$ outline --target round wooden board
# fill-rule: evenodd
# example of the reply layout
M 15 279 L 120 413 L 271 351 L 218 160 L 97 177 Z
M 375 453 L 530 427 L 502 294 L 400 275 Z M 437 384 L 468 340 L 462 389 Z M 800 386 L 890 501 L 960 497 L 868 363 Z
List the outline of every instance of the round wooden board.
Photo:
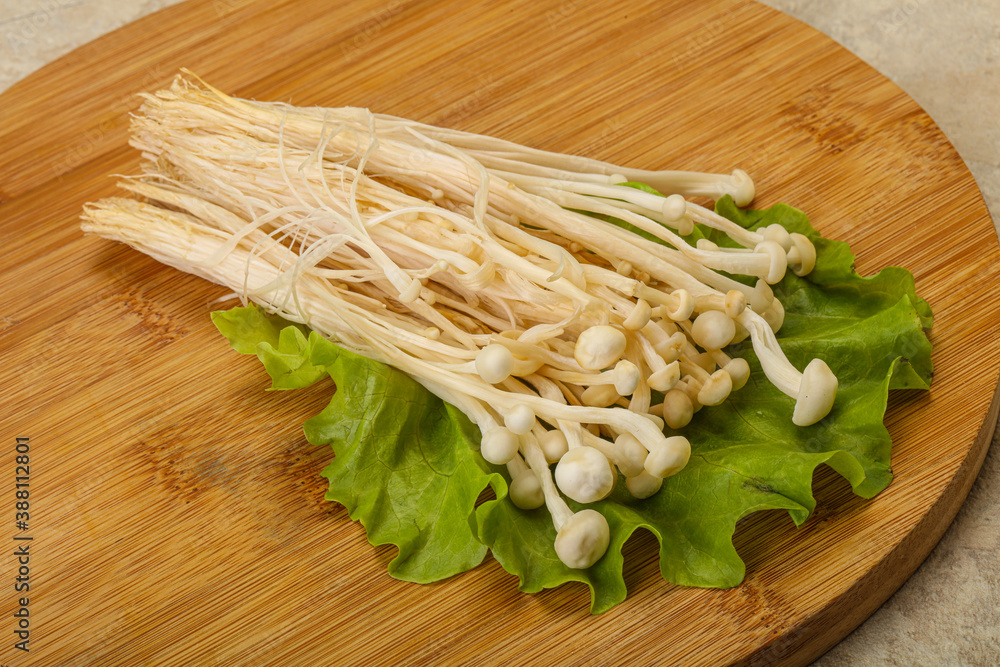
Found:
M 19 83 L 0 98 L 0 253 L 2 257 L 2 471 L 13 478 L 15 436 L 31 437 L 31 529 L 7 535 L 31 535 L 31 653 L 21 653 L 9 639 L 15 593 L 0 599 L 8 639 L 0 649 L 3 665 L 658 664 L 806 664 L 844 637 L 898 588 L 933 548 L 964 499 L 984 457 L 997 415 L 996 393 L 1000 363 L 1000 251 L 990 219 L 970 173 L 932 121 L 900 90 L 824 35 L 754 2 L 581 2 L 553 0 L 469 4 L 368 0 L 345 3 L 218 0 L 177 5 L 84 46 Z M 256 361 L 231 353 L 208 319 L 211 302 L 225 290 L 162 266 L 123 246 L 81 235 L 76 220 L 83 203 L 114 193 L 112 174 L 134 172 L 139 158 L 126 144 L 128 113 L 138 105 L 133 93 L 163 87 L 182 66 L 235 95 L 307 105 L 351 105 L 646 168 L 747 169 L 758 183 L 758 207 L 785 201 L 805 210 L 823 234 L 850 242 L 863 275 L 895 263 L 909 267 L 934 310 L 935 382 L 931 391 L 893 394 L 886 422 L 894 441 L 894 484 L 873 501 L 860 500 L 830 471 L 817 475 L 817 513 L 798 531 L 784 513 L 757 514 L 741 523 L 734 541 L 748 568 L 745 584 L 725 591 L 679 588 L 660 579 L 654 539 L 644 533 L 626 544 L 628 600 L 604 615 L 588 615 L 589 592 L 578 584 L 527 596 L 494 561 L 436 586 L 393 581 L 384 570 L 395 549 L 371 547 L 341 507 L 324 501 L 326 449 L 305 444 L 300 424 L 326 404 L 331 385 L 298 392 L 264 394 L 267 381 Z M 9 556 L 0 563 L 0 581 L 14 582 L 16 563 Z

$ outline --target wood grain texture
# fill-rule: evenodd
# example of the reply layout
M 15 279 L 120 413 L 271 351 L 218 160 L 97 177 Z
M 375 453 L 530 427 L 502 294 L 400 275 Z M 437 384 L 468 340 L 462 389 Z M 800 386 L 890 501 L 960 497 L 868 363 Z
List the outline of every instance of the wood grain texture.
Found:
M 935 545 L 970 489 L 996 421 L 1000 347 L 1000 250 L 987 211 L 967 169 L 935 125 L 904 93 L 823 35 L 759 4 L 736 0 L 592 3 L 546 0 L 462 5 L 405 0 L 310 3 L 222 0 L 179 4 L 85 46 L 30 76 L 0 97 L 0 333 L 1 475 L 14 476 L 14 436 L 31 436 L 32 653 L 0 645 L 2 665 L 685 664 L 804 665 L 840 640 L 897 589 Z M 757 514 L 741 522 L 734 541 L 749 570 L 744 585 L 726 591 L 679 588 L 660 579 L 653 537 L 640 533 L 626 544 L 627 601 L 597 618 L 588 614 L 588 592 L 579 584 L 525 596 L 494 561 L 444 583 L 425 587 L 392 580 L 384 571 L 395 549 L 370 546 L 343 508 L 324 501 L 326 449 L 307 445 L 299 425 L 326 404 L 332 384 L 290 393 L 265 393 L 266 378 L 256 361 L 230 352 L 207 316 L 222 289 L 157 264 L 139 253 L 78 232 L 80 206 L 115 191 L 109 174 L 134 172 L 139 157 L 126 146 L 127 113 L 138 106 L 134 93 L 164 86 L 181 66 L 236 95 L 304 104 L 351 105 L 646 168 L 746 169 L 757 181 L 759 207 L 785 201 L 805 210 L 823 234 L 850 242 L 863 275 L 895 263 L 909 267 L 935 312 L 933 390 L 893 394 L 886 422 L 894 441 L 894 483 L 872 502 L 853 497 L 846 483 L 825 469 L 816 477 L 817 513 L 799 530 L 780 512 Z M 16 598 L 10 588 L 0 599 L 0 634 L 8 638 Z M 0 563 L 0 582 L 13 582 L 16 565 L 8 555 Z

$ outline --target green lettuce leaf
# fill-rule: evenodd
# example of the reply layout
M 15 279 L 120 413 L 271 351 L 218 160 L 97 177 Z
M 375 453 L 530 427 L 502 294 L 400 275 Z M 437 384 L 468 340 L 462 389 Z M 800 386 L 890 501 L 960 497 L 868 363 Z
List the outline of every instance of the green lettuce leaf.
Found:
M 801 211 L 782 204 L 763 211 L 742 211 L 726 197 L 717 204 L 718 212 L 751 230 L 776 223 L 809 237 L 817 247 L 817 268 L 805 279 L 790 273 L 773 289 L 787 311 L 778 337 L 789 360 L 800 369 L 813 357 L 823 358 L 838 377 L 841 386 L 831 415 L 815 425 L 801 429 L 790 422 L 794 401 L 777 390 L 766 379 L 749 343 L 731 347 L 730 353 L 747 359 L 753 371 L 746 387 L 732 394 L 723 405 L 700 411 L 682 433 L 692 442 L 692 459 L 682 472 L 666 480 L 660 492 L 647 500 L 636 500 L 620 487 L 607 499 L 592 506 L 607 517 L 613 534 L 607 555 L 585 572 L 568 569 L 557 558 L 551 546 L 556 531 L 533 512 L 521 511 L 506 499 L 479 508 L 480 535 L 498 561 L 521 579 L 521 590 L 532 592 L 571 581 L 584 581 L 592 590 L 592 612 L 603 612 L 625 599 L 621 547 L 639 527 L 653 532 L 660 544 L 660 568 L 665 579 L 680 585 L 727 588 L 741 583 L 746 570 L 731 541 L 739 518 L 764 509 L 785 509 L 797 525 L 803 524 L 815 507 L 811 481 L 816 467 L 824 462 L 848 480 L 857 494 L 871 498 L 891 482 L 889 435 L 882 422 L 889 388 L 928 388 L 931 376 L 930 345 L 922 329 L 932 323 L 928 305 L 914 293 L 913 278 L 907 270 L 891 267 L 868 279 L 853 272 L 853 256 L 846 244 L 821 238 Z M 729 238 L 711 230 L 700 230 L 709 239 L 728 246 Z M 521 539 L 530 524 L 533 541 Z
M 310 442 L 333 444 L 337 457 L 324 474 L 331 480 L 330 498 L 347 505 L 352 517 L 362 519 L 374 544 L 395 543 L 401 552 L 390 568 L 394 575 L 421 582 L 447 576 L 480 562 L 485 544 L 504 568 L 520 579 L 520 589 L 529 593 L 577 580 L 591 587 L 593 613 L 603 612 L 626 598 L 621 547 L 639 527 L 651 531 L 660 543 L 660 565 L 664 579 L 681 585 L 729 587 L 741 582 L 746 570 L 731 541 L 739 518 L 763 509 L 784 509 L 799 526 L 813 511 L 812 479 L 815 468 L 824 462 L 846 478 L 858 495 L 871 498 L 891 482 L 889 435 L 882 423 L 889 389 L 928 388 L 931 376 L 930 344 L 923 331 L 932 324 L 930 308 L 915 294 L 912 276 L 906 270 L 892 267 L 865 279 L 853 271 L 854 258 L 846 244 L 821 238 L 801 211 L 782 204 L 763 211 L 740 210 L 727 197 L 717 203 L 717 211 L 745 227 L 756 228 L 776 223 L 810 237 L 817 249 L 817 267 L 805 280 L 790 273 L 773 289 L 787 312 L 778 337 L 787 356 L 800 369 L 815 356 L 824 359 L 841 381 L 831 415 L 806 429 L 790 423 L 794 400 L 780 393 L 765 379 L 750 344 L 732 346 L 730 353 L 747 359 L 753 371 L 747 387 L 733 394 L 723 405 L 702 410 L 683 432 L 694 446 L 690 464 L 651 498 L 637 501 L 620 485 L 609 498 L 592 506 L 608 518 L 612 540 L 606 555 L 587 571 L 566 568 L 552 549 L 555 533 L 546 510 L 521 511 L 509 501 L 501 475 L 478 456 L 478 434 L 466 418 L 401 373 L 339 349 L 295 324 L 281 330 L 277 321 L 253 308 L 212 314 L 218 326 L 239 352 L 258 354 L 278 389 L 307 385 L 328 373 L 340 384 L 329 407 L 305 425 Z M 477 495 L 490 484 L 498 497 L 473 509 Z M 729 239 L 706 228 L 694 233 L 725 245 Z
M 336 456 L 321 474 L 330 481 L 326 498 L 345 505 L 351 518 L 362 522 L 373 545 L 394 544 L 400 552 L 388 567 L 392 577 L 422 583 L 439 580 L 479 565 L 488 548 L 477 539 L 473 516 L 476 499 L 489 483 L 501 498 L 506 492 L 506 483 L 478 454 L 479 431 L 460 411 L 437 398 L 403 373 L 345 350 L 306 328 L 250 306 L 212 313 L 213 322 L 239 353 L 256 355 L 272 378 L 272 389 L 294 389 L 308 386 L 329 375 L 338 387 L 327 408 L 304 424 L 306 439 L 314 445 L 331 445 Z

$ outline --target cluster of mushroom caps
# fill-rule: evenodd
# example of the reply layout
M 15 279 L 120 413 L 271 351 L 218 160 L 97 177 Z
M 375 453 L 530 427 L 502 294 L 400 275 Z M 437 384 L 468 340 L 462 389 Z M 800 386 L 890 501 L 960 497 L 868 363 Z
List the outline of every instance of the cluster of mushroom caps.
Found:
M 351 350 L 397 367 L 464 412 L 482 430 L 481 456 L 509 470 L 511 501 L 527 511 L 546 505 L 556 530 L 555 552 L 571 568 L 589 568 L 606 552 L 609 524 L 595 509 L 572 510 L 563 497 L 585 505 L 607 498 L 622 476 L 629 494 L 648 499 L 689 461 L 691 442 L 677 433 L 701 408 L 720 404 L 751 377 L 748 363 L 725 352 L 729 345 L 749 338 L 769 382 L 796 401 L 791 418 L 799 426 L 815 423 L 830 411 L 838 382 L 824 362 L 815 359 L 801 372 L 786 360 L 775 336 L 785 312 L 770 288 L 790 270 L 801 276 L 810 273 L 817 257 L 810 239 L 775 225 L 751 232 L 688 199 L 729 195 L 742 207 L 754 197 L 753 183 L 742 170 L 729 175 L 628 169 L 599 161 L 536 150 L 491 137 L 445 129 L 353 108 L 305 108 L 241 100 L 179 78 L 170 89 L 149 96 L 133 126 L 132 144 L 144 151 L 144 173 L 121 184 L 146 201 L 114 197 L 86 207 L 83 230 L 130 244 L 165 263 L 215 281 L 293 321 L 302 322 Z M 697 225 L 723 232 L 736 247 L 684 240 Z M 643 182 L 667 196 L 632 187 L 628 182 Z M 730 277 L 735 274 L 757 278 L 752 287 Z
M 528 375 L 526 365 L 539 375 L 568 385 L 581 406 L 597 408 L 621 407 L 635 411 L 635 401 L 643 405 L 644 397 L 635 394 L 652 390 L 662 395 L 662 401 L 639 410 L 657 429 L 642 433 L 557 420 L 555 429 L 540 427 L 531 409 L 517 405 L 504 414 L 504 422 L 484 430 L 481 451 L 485 459 L 496 465 L 507 465 L 511 477 L 510 498 L 520 508 L 528 510 L 548 504 L 557 528 L 556 553 L 568 567 L 587 568 L 603 555 L 610 536 L 605 519 L 592 509 L 571 513 L 555 496 L 555 490 L 578 503 L 589 504 L 610 496 L 621 475 L 630 494 L 641 500 L 659 491 L 664 479 L 680 471 L 687 463 L 692 446 L 684 435 L 662 436 L 663 428 L 682 429 L 702 407 L 719 405 L 750 378 L 750 365 L 742 358 L 729 356 L 723 349 L 750 336 L 751 331 L 739 321 L 748 308 L 747 296 L 740 290 L 695 299 L 683 289 L 656 294 L 649 287 L 639 291 L 658 306 L 638 296 L 629 315 L 583 329 L 572 344 L 572 356 L 579 368 L 560 367 L 539 368 L 513 351 L 518 347 L 500 342 L 487 344 L 477 355 L 474 366 L 483 381 L 497 386 L 514 374 Z M 772 373 L 781 375 L 796 400 L 793 421 L 801 426 L 815 423 L 829 412 L 837 381 L 823 361 L 814 360 L 798 378 L 786 368 L 772 368 Z M 784 311 L 767 286 L 767 279 L 760 279 L 752 295 L 761 302 L 761 318 L 773 332 L 780 328 Z M 789 250 L 803 248 L 809 240 L 793 239 L 781 226 L 764 231 L 767 243 L 779 246 L 782 239 L 791 241 Z M 533 472 L 554 464 L 555 489 L 546 484 L 546 476 Z M 774 264 L 786 264 L 788 252 L 783 249 Z M 770 274 L 771 283 L 783 278 L 783 269 Z M 749 321 L 751 329 L 762 326 L 759 321 Z

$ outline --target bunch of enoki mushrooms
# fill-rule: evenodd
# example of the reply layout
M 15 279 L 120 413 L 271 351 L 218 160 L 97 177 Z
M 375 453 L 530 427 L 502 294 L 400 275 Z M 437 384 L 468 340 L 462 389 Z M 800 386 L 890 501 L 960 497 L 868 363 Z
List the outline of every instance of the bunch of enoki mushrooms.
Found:
M 466 414 L 482 430 L 481 455 L 509 472 L 511 500 L 523 510 L 547 506 L 556 529 L 555 550 L 567 567 L 588 568 L 604 554 L 609 541 L 608 521 L 594 509 L 571 510 L 563 495 L 583 505 L 608 497 L 621 475 L 632 496 L 649 498 L 690 459 L 691 443 L 676 433 L 704 406 L 718 405 L 749 380 L 748 362 L 725 353 L 728 345 L 749 338 L 768 380 L 795 400 L 792 420 L 800 426 L 815 423 L 830 411 L 838 381 L 823 361 L 814 358 L 801 373 L 787 361 L 775 337 L 785 312 L 770 288 L 790 270 L 801 276 L 811 272 L 817 255 L 809 239 L 775 225 L 751 232 L 687 198 L 732 196 L 739 206 L 754 198 L 753 182 L 742 170 L 723 175 L 629 169 L 590 159 L 541 151 L 482 135 L 445 129 L 355 108 L 306 108 L 238 99 L 180 76 L 169 89 L 148 95 L 133 122 L 131 144 L 143 152 L 143 173 L 119 183 L 137 197 L 106 199 L 85 207 L 83 230 L 126 243 L 166 264 L 226 286 L 241 298 L 318 332 L 349 350 L 399 369 Z M 684 240 L 696 224 L 725 233 L 737 248 Z M 657 242 L 608 220 L 613 217 L 663 242 Z M 757 278 L 754 287 L 732 279 L 731 274 Z M 665 196 L 624 183 L 644 182 Z

